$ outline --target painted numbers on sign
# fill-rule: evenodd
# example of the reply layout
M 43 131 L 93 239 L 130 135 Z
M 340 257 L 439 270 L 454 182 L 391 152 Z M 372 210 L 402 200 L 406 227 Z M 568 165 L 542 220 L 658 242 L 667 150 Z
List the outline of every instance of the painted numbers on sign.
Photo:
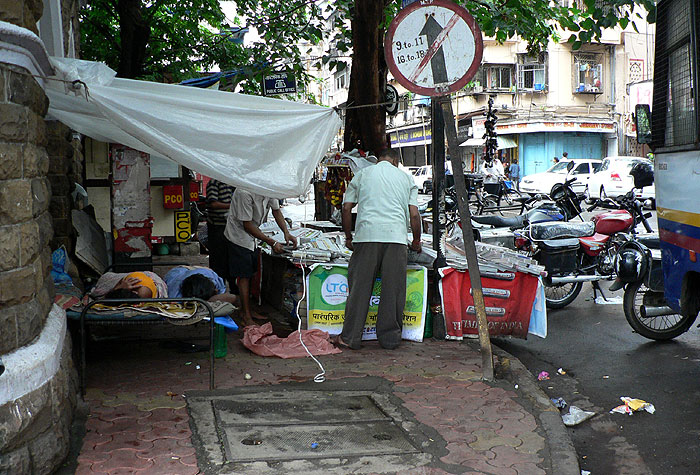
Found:
M 472 16 L 463 8 L 447 0 L 421 0 L 401 10 L 390 26 L 385 39 L 385 57 L 390 70 L 398 82 L 413 92 L 426 95 L 440 95 L 459 90 L 474 76 L 481 62 L 483 47 L 481 33 Z

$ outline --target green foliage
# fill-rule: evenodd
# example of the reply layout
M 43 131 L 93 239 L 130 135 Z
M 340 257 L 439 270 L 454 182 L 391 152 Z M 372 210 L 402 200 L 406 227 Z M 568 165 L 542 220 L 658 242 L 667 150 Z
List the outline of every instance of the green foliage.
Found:
M 245 92 L 259 93 L 262 76 L 273 71 L 292 70 L 300 85 L 308 83 L 307 66 L 301 59 L 311 51 L 311 46 L 322 42 L 326 52 L 312 64 L 327 64 L 333 70 L 342 71 L 347 65 L 352 47 L 350 24 L 354 11 L 354 0 L 339 0 L 324 2 L 317 0 L 240 0 L 236 2 L 237 17 L 225 18 L 218 0 L 141 0 L 141 13 L 150 30 L 144 57 L 142 79 L 171 82 L 194 77 L 216 65 L 222 70 L 242 68 L 243 73 L 231 82 L 241 85 Z M 558 42 L 561 31 L 574 50 L 586 43 L 599 39 L 604 28 L 636 26 L 635 20 L 655 22 L 655 0 L 576 0 L 570 8 L 549 0 L 456 0 L 470 11 L 485 34 L 501 42 L 518 36 L 528 41 L 530 54 L 544 49 L 551 38 Z M 105 61 L 111 68 L 118 69 L 121 49 L 120 24 L 117 5 L 127 0 L 92 0 L 81 11 L 81 48 L 85 59 Z M 256 27 L 262 40 L 250 45 L 235 44 L 228 39 L 227 28 L 234 25 Z M 401 0 L 385 0 L 385 15 L 377 28 L 386 28 L 400 9 Z M 635 4 L 644 8 L 647 15 L 631 14 Z

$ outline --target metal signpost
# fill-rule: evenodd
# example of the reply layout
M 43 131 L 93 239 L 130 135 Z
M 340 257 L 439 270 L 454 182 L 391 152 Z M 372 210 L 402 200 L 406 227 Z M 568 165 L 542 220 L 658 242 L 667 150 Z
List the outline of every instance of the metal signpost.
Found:
M 397 81 L 407 89 L 418 94 L 433 96 L 441 109 L 452 165 L 466 257 L 476 313 L 482 357 L 482 371 L 484 380 L 492 380 L 494 376 L 493 361 L 480 276 L 469 209 L 463 166 L 458 147 L 457 135 L 451 103 L 450 93 L 462 89 L 476 73 L 480 65 L 483 51 L 483 44 L 480 30 L 473 17 L 463 8 L 447 0 L 422 0 L 404 7 L 392 22 L 385 38 L 385 57 L 390 70 Z M 444 136 L 433 127 L 434 145 Z

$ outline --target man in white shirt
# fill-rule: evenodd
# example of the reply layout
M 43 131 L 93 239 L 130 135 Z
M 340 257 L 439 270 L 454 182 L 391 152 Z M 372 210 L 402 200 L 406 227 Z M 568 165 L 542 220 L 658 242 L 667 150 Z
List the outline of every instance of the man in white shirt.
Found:
M 499 179 L 505 176 L 504 167 L 502 163 L 498 158 L 494 158 L 490 163 L 485 161 L 482 164 L 480 172 L 485 175 L 484 183 L 498 183 Z
M 368 313 L 370 299 L 375 280 L 381 275 L 381 293 L 376 326 L 377 338 L 382 348 L 393 349 L 400 344 L 406 295 L 407 233 L 409 226 L 412 232 L 411 249 L 421 252 L 421 223 L 417 205 L 417 188 L 411 177 L 398 168 L 399 156 L 396 150 L 389 149 L 381 153 L 377 164 L 360 170 L 351 181 L 345 194 L 342 212 L 343 229 L 346 237 L 346 246 L 353 251 L 348 270 L 349 294 L 346 304 L 343 330 L 336 340 L 337 346 L 355 349 L 360 349 L 363 329 Z M 351 232 L 352 210 L 357 204 L 358 210 L 354 237 Z
M 277 199 L 268 198 L 239 188 L 233 195 L 230 206 L 224 235 L 227 239 L 229 276 L 237 279 L 241 303 L 241 313 L 245 325 L 254 325 L 252 312 L 250 306 L 250 280 L 258 269 L 258 253 L 256 247 L 256 238 L 272 246 L 273 253 L 283 253 L 283 244 L 264 234 L 259 228 L 271 208 L 273 217 L 284 234 L 285 243 L 296 247 L 298 241 L 289 232 Z M 255 315 L 260 319 L 264 319 L 261 315 Z

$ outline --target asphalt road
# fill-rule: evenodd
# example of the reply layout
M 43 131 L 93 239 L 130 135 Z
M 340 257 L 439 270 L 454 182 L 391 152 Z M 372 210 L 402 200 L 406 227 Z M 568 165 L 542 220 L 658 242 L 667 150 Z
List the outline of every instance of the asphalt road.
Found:
M 538 383 L 550 397 L 562 397 L 571 405 L 596 412 L 595 418 L 569 429 L 582 469 L 597 474 L 700 474 L 700 330 L 695 323 L 690 331 L 672 341 L 660 343 L 645 339 L 632 331 L 625 318 L 621 305 L 600 305 L 593 302 L 591 285 L 587 283 L 578 299 L 567 308 L 548 312 L 548 336 L 545 340 L 532 336 L 527 341 L 512 339 L 496 339 L 496 344 L 520 359 L 535 376 L 546 370 L 552 378 Z M 637 413 L 631 416 L 608 413 L 620 403 L 621 395 L 639 398 L 655 404 L 655 414 Z M 567 373 L 562 376 L 556 373 L 560 367 Z M 622 295 L 622 290 L 611 296 Z

